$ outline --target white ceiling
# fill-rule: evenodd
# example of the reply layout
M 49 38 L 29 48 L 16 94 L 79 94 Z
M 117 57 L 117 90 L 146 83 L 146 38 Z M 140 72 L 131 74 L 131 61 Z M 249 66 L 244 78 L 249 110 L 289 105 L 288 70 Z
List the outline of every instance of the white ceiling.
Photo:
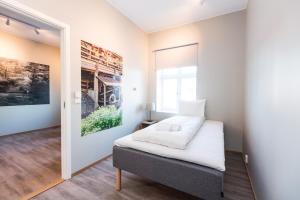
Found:
M 148 32 L 154 32 L 190 23 L 213 17 L 222 15 L 246 9 L 248 0 L 107 0 L 111 5 L 119 10 L 123 14 L 145 31 Z
M 53 46 L 59 47 L 60 43 L 60 36 L 59 31 L 51 27 L 46 24 L 33 20 L 24 16 L 21 16 L 17 14 L 7 10 L 4 8 L 0 8 L 0 30 L 6 32 L 10 33 L 17 36 L 21 37 L 38 42 L 46 44 Z M 19 20 L 40 28 L 38 30 L 40 34 L 36 34 L 33 27 L 12 19 L 10 21 L 10 26 L 6 25 L 6 22 L 7 18 L 3 16 L 3 15 L 12 17 Z

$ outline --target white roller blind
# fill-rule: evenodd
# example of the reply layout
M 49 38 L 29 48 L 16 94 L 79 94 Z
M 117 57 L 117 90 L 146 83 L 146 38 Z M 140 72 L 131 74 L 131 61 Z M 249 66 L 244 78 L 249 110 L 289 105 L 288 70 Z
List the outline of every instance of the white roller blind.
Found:
M 155 52 L 156 64 L 156 111 L 161 112 L 176 113 L 178 110 L 178 101 L 183 100 L 191 101 L 196 100 L 197 86 L 197 74 L 198 58 L 197 52 L 198 44 L 193 44 L 184 46 L 161 50 Z
M 197 66 L 198 64 L 197 53 L 198 45 L 195 44 L 191 45 L 172 48 L 164 50 L 160 50 L 155 52 L 155 61 L 156 69 L 169 68 L 181 67 L 190 66 Z

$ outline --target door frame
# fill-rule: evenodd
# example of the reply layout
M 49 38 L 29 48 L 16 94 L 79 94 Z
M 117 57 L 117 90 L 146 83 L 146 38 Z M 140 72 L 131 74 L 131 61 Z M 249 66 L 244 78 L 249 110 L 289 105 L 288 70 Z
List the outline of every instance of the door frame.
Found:
M 70 26 L 58 20 L 48 16 L 21 3 L 17 1 L 13 0 L 0 0 L 0 6 L 13 12 L 28 17 L 46 24 L 60 31 L 60 43 L 61 83 L 60 82 L 61 88 L 61 173 L 62 179 L 66 180 L 71 178 L 72 174 L 71 165 L 71 78 L 70 74 L 71 70 L 70 65 Z

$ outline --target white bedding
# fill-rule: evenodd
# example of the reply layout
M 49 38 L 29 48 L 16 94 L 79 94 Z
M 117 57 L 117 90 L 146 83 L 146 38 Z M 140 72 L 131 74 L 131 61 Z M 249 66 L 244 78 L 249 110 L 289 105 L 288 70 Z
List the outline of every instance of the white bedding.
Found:
M 132 139 L 132 134 L 119 139 L 114 142 L 114 144 L 121 147 L 125 147 L 134 149 L 146 152 L 164 157 L 176 159 L 194 163 L 212 168 L 221 171 L 225 171 L 224 141 L 223 124 L 222 122 L 206 120 L 198 132 L 193 139 L 184 150 L 171 148 L 166 147 L 161 145 L 144 142 L 136 141 Z
M 181 149 L 185 149 L 188 144 L 199 130 L 203 123 L 205 119 L 204 117 L 179 116 L 178 116 L 173 117 L 169 118 L 159 122 L 159 123 L 150 126 L 144 129 L 137 131 L 132 134 L 132 139 L 139 141 L 162 145 L 172 148 Z M 176 131 L 162 130 L 162 128 L 167 128 L 163 126 L 170 126 L 174 126 L 176 125 L 180 126 L 180 131 Z

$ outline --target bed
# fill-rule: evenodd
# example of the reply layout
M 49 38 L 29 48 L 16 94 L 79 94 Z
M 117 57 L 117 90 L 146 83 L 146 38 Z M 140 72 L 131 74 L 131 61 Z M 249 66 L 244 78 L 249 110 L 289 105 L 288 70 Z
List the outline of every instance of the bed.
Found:
M 121 190 L 121 170 L 124 170 L 159 183 L 187 193 L 203 199 L 213 200 L 222 199 L 223 195 L 223 187 L 225 166 L 223 122 L 212 121 L 206 120 L 196 135 L 185 150 L 175 149 L 170 148 L 155 144 L 137 141 L 133 140 L 131 135 L 126 136 L 115 141 L 113 149 L 113 164 L 116 169 L 116 190 Z

